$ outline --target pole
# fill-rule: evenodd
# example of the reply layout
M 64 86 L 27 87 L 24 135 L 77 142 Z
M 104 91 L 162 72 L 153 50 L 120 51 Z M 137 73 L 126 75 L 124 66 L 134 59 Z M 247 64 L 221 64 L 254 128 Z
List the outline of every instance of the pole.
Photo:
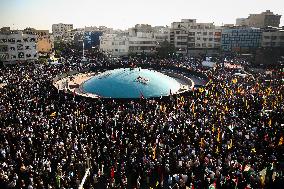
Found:
M 90 168 L 89 167 L 86 171 L 81 183 L 80 184 L 78 188 L 79 189 L 83 189 L 83 186 L 86 180 L 86 179 L 90 172 Z

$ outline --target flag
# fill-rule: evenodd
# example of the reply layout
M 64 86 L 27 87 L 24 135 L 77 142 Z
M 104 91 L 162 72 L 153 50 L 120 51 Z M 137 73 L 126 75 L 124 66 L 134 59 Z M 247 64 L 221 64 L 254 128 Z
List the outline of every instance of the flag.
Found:
M 250 166 L 251 165 L 247 164 L 244 169 L 245 172 L 250 170 Z
M 201 138 L 200 145 L 203 149 L 205 143 L 204 142 L 204 138 Z
M 252 147 L 251 152 L 256 153 L 256 149 L 254 147 L 253 149 Z
M 237 83 L 237 78 L 233 79 L 232 78 L 232 82 L 233 84 Z
M 157 181 L 155 186 L 157 187 L 159 185 L 159 181 Z
M 200 87 L 199 90 L 200 93 L 204 92 L 204 89 Z
M 228 149 L 231 149 L 233 145 L 232 143 L 232 139 L 230 139 L 230 144 L 228 145 Z
M 156 147 L 154 147 L 152 153 L 153 151 L 153 160 L 156 159 Z
M 278 146 L 279 144 L 279 146 L 283 144 L 283 140 L 284 140 L 282 135 L 280 139 L 279 140 Z
M 50 117 L 52 117 L 56 116 L 56 112 L 54 112 L 50 114 Z
M 221 140 L 221 135 L 220 128 L 218 128 L 217 142 L 220 142 Z
M 219 148 L 218 145 L 215 152 L 218 154 L 219 152 Z
M 271 128 L 272 122 L 272 120 L 270 119 L 269 119 L 268 124 Z

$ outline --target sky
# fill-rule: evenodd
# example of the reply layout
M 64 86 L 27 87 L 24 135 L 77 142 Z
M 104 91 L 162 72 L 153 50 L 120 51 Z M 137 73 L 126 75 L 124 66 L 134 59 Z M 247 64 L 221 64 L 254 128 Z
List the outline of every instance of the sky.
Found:
M 116 29 L 126 29 L 132 27 L 136 24 L 150 24 L 154 26 L 160 25 L 165 26 L 170 26 L 172 22 L 179 21 L 184 18 L 193 19 L 197 19 L 197 22 L 213 22 L 217 25 L 228 24 L 235 24 L 235 18 L 246 18 L 249 14 L 256 13 L 260 13 L 266 10 L 270 10 L 276 14 L 282 15 L 280 26 L 284 26 L 284 0 L 0 0 L 0 27 L 8 26 L 14 29 L 23 29 L 27 27 L 32 27 L 38 29 L 47 29 L 51 30 L 52 24 L 59 23 L 74 24 L 74 28 L 78 28 L 86 26 L 100 26 L 102 25 Z

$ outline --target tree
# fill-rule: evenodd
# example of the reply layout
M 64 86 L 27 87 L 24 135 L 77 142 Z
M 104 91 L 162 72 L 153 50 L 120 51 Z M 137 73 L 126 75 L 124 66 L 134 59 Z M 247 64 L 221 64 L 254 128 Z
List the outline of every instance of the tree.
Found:
M 176 49 L 175 49 L 174 45 L 170 44 L 169 42 L 165 40 L 166 41 L 163 41 L 157 49 L 157 55 L 162 58 L 171 57 L 176 53 Z

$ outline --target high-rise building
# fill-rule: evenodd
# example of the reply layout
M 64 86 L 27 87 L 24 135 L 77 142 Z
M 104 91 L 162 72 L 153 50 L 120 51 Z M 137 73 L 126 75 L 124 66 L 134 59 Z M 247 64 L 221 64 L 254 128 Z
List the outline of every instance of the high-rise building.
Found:
M 275 14 L 269 10 L 266 10 L 266 12 L 263 12 L 259 14 L 250 14 L 248 18 L 237 18 L 236 21 L 236 25 L 241 26 L 247 26 L 251 27 L 264 28 L 270 26 L 275 27 L 279 27 L 281 16 L 282 15 Z

